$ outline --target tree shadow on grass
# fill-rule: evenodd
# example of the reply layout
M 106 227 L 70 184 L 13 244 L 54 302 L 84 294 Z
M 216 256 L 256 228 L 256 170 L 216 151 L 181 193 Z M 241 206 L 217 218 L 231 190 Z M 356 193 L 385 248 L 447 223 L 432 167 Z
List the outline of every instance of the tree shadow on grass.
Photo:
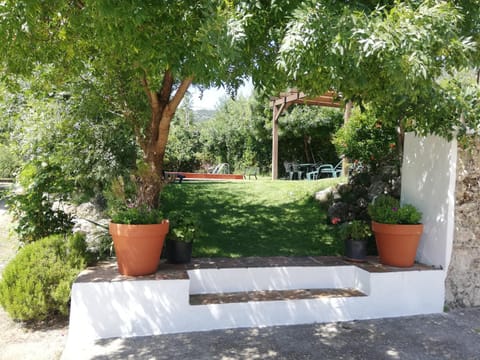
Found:
M 200 183 L 170 189 L 164 197 L 162 193 L 164 209 L 183 208 L 199 215 L 203 235 L 195 241 L 193 256 L 198 257 L 233 257 L 256 256 L 295 256 L 318 255 L 337 255 L 341 253 L 341 245 L 332 232 L 326 221 L 326 212 L 320 208 L 313 198 L 280 199 L 276 202 L 265 202 L 248 192 L 249 188 L 240 184 L 236 186 L 231 184 L 227 186 L 217 185 L 213 183 Z

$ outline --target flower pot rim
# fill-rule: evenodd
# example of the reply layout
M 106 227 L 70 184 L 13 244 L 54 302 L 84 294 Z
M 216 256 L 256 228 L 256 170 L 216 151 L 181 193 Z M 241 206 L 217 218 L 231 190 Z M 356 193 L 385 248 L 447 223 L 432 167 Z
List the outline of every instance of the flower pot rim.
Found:
M 109 224 L 112 225 L 132 226 L 156 226 L 161 225 L 167 223 L 169 223 L 169 220 L 167 219 L 162 219 L 161 222 L 152 224 L 133 224 L 117 223 L 110 221 Z
M 372 224 L 383 226 L 403 226 L 401 227 L 408 226 L 423 226 L 423 223 L 413 224 L 398 224 L 382 223 L 372 220 Z
M 170 226 L 168 219 L 164 219 L 161 223 L 153 224 L 122 224 L 110 222 L 109 225 L 109 232 L 111 235 L 121 233 L 125 236 L 125 235 L 136 232 L 140 230 L 149 231 L 150 233 L 157 232 L 164 233 L 165 235 L 168 233 Z

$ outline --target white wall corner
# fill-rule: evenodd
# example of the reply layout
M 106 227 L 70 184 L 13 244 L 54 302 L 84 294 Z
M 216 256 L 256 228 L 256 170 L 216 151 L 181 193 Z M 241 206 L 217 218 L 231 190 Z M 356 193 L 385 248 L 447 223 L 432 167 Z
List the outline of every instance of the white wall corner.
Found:
M 424 232 L 417 253 L 417 260 L 422 263 L 442 267 L 446 273 L 451 257 L 455 225 L 454 216 L 457 151 L 457 140 L 449 141 L 437 136 L 418 137 L 413 133 L 407 133 L 405 137 L 402 171 L 402 192 L 401 197 L 402 203 L 409 203 L 419 208 L 423 214 L 422 221 L 424 225 Z

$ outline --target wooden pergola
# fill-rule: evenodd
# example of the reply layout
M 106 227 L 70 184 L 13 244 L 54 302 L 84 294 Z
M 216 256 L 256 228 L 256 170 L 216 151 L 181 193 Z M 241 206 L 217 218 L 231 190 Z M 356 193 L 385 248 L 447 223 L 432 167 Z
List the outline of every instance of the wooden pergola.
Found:
M 319 106 L 340 108 L 341 104 L 338 100 L 339 96 L 335 92 L 329 91 L 320 96 L 312 97 L 307 96 L 306 94 L 295 89 L 282 93 L 277 97 L 272 97 L 270 103 L 273 110 L 272 139 L 272 180 L 278 179 L 278 120 L 283 111 L 293 104 L 300 104 L 314 106 Z M 352 105 L 350 101 L 345 105 L 344 121 L 347 122 L 350 115 Z

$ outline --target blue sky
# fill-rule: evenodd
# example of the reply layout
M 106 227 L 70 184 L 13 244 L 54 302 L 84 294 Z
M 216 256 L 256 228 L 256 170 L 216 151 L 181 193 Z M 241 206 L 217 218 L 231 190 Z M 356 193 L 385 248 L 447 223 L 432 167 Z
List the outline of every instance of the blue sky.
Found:
M 192 95 L 193 101 L 193 110 L 201 110 L 203 109 L 214 110 L 218 104 L 220 104 L 222 99 L 226 98 L 228 96 L 224 88 L 210 88 L 205 90 L 203 96 L 201 100 L 199 98 L 200 91 L 197 88 L 193 87 L 189 89 L 189 90 Z M 239 96 L 248 97 L 252 94 L 253 90 L 253 83 L 249 79 L 244 86 L 243 84 L 239 89 L 238 94 Z

